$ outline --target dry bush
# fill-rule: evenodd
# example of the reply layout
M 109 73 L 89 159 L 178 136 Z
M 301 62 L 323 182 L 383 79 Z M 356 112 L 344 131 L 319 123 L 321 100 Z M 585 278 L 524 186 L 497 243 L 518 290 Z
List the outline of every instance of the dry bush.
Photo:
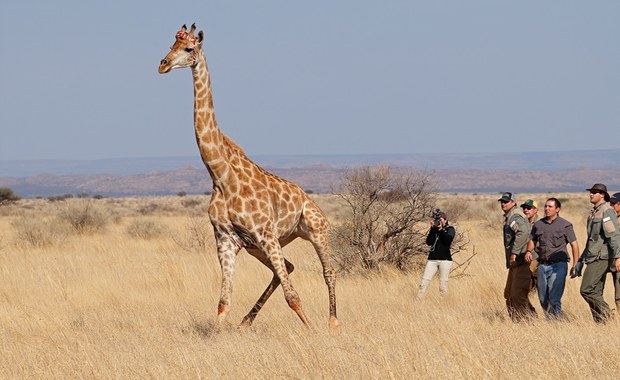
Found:
M 68 203 L 58 211 L 57 216 L 58 220 L 69 225 L 74 232 L 81 234 L 87 234 L 101 231 L 109 222 L 113 218 L 108 209 L 96 203 L 96 201 L 83 199 L 78 199 Z
M 184 233 L 177 235 L 173 235 L 172 238 L 176 244 L 184 250 L 190 252 L 204 252 L 211 242 L 212 230 L 212 226 L 208 217 L 194 215 L 190 215 L 187 220 L 185 227 Z
M 167 211 L 167 208 L 166 208 L 160 204 L 154 203 L 150 203 L 142 206 L 137 210 L 139 214 L 144 215 L 153 215 L 160 212 Z
M 335 252 L 334 258 L 340 270 L 351 271 L 360 268 L 364 270 L 378 270 L 384 263 L 402 270 L 407 270 L 411 265 L 415 255 L 426 251 L 425 239 L 428 226 L 427 222 L 431 211 L 435 208 L 436 186 L 429 173 L 397 173 L 388 167 L 361 167 L 346 172 L 338 194 L 352 213 L 350 218 L 332 229 L 332 240 Z
M 0 204 L 0 216 L 5 217 L 18 216 L 22 215 L 24 211 L 31 207 L 21 199 L 20 201 L 12 203 L 4 204 Z
M 455 199 L 450 199 L 439 202 L 439 208 L 446 213 L 450 222 L 457 222 L 470 213 L 469 208 L 469 202 L 467 202 L 458 197 Z
M 484 201 L 479 203 L 480 211 L 479 217 L 481 220 L 483 226 L 490 229 L 497 229 L 503 225 L 503 213 L 500 208 L 499 202 L 495 198 L 493 199 Z
M 9 204 L 14 203 L 21 199 L 19 196 L 14 193 L 12 189 L 4 187 L 0 187 L 0 205 L 5 204 Z
M 42 218 L 30 213 L 24 215 L 13 220 L 11 224 L 15 231 L 15 245 L 25 247 L 44 247 L 53 246 L 61 243 L 67 236 L 67 231 L 62 224 L 56 223 L 49 218 Z
M 201 204 L 201 200 L 194 198 L 186 198 L 182 200 L 181 203 L 185 208 L 195 208 Z
M 163 225 L 156 221 L 151 219 L 135 219 L 127 226 L 125 230 L 127 234 L 132 237 L 146 240 L 151 239 L 157 238 L 163 235 L 165 229 Z

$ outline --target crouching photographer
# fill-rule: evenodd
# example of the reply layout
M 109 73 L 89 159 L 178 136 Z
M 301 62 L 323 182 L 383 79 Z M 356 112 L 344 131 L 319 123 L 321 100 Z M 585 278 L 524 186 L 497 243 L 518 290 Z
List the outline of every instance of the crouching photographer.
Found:
M 455 236 L 455 228 L 449 225 L 446 213 L 437 208 L 433 213 L 429 231 L 426 240 L 426 244 L 430 246 L 427 264 L 423 274 L 417 297 L 419 299 L 423 298 L 432 279 L 438 271 L 439 273 L 439 290 L 441 295 L 447 295 L 449 274 L 452 266 L 451 247 L 452 242 Z

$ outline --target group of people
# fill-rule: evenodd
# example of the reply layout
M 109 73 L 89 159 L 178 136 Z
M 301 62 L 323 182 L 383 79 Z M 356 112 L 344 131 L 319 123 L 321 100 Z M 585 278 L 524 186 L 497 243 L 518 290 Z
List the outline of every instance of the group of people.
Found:
M 507 192 L 498 200 L 504 213 L 504 224 L 503 233 L 506 265 L 508 273 L 504 294 L 508 313 L 515 322 L 535 315 L 535 311 L 528 298 L 534 275 L 539 300 L 547 318 L 556 319 L 563 317 L 561 301 L 565 287 L 567 275 L 573 278 L 583 276 L 579 292 L 589 306 L 594 320 L 600 323 L 607 321 L 611 315 L 610 307 L 603 298 L 604 287 L 609 273 L 611 273 L 615 289 L 616 309 L 620 308 L 620 230 L 618 222 L 620 215 L 620 192 L 610 196 L 604 184 L 596 184 L 588 189 L 590 202 L 594 206 L 587 220 L 587 239 L 584 250 L 580 255 L 579 247 L 572 223 L 560 216 L 561 202 L 553 197 L 546 199 L 544 206 L 544 218 L 537 219 L 537 203 L 530 199 L 518 207 L 514 194 Z M 567 249 L 569 245 L 571 253 L 570 257 Z
M 505 264 L 508 272 L 504 293 L 508 313 L 513 321 L 520 321 L 537 315 L 535 309 L 529 300 L 529 292 L 536 288 L 541 306 L 547 319 L 558 319 L 563 317 L 561 302 L 567 277 L 574 278 L 583 276 L 579 292 L 589 306 L 595 322 L 603 323 L 611 317 L 611 309 L 602 296 L 609 272 L 614 283 L 616 308 L 620 313 L 620 192 L 610 195 L 605 185 L 598 183 L 588 189 L 590 202 L 593 207 L 587 221 L 587 239 L 584 250 L 580 253 L 579 245 L 572 223 L 560 216 L 561 201 L 553 196 L 544 202 L 544 216 L 538 219 L 538 203 L 530 198 L 518 206 L 515 194 L 506 191 L 498 200 L 504 214 L 503 237 L 505 252 Z M 448 223 L 446 214 L 442 212 L 431 223 L 426 242 L 431 248 L 417 298 L 423 297 L 434 275 L 439 271 L 440 277 L 440 292 L 445 294 L 452 262 L 450 247 L 455 235 L 455 228 Z M 570 256 L 567 250 L 570 245 Z

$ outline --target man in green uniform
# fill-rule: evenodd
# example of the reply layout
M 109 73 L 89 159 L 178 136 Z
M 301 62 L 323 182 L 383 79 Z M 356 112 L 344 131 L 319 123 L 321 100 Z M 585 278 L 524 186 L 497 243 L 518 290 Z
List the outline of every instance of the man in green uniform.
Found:
M 620 271 L 612 272 L 613 281 L 614 281 L 615 296 L 616 312 L 620 314 Z M 616 213 L 619 219 L 618 220 L 620 226 L 620 192 L 618 192 L 613 194 L 610 198 L 610 204 Z
M 594 319 L 598 323 L 603 323 L 607 321 L 611 313 L 609 306 L 604 300 L 603 294 L 606 277 L 609 271 L 616 272 L 620 271 L 620 229 L 618 225 L 618 218 L 613 208 L 608 204 L 610 197 L 604 184 L 597 183 L 587 190 L 590 194 L 590 201 L 593 205 L 593 209 L 587 221 L 587 243 L 579 261 L 586 264 L 580 291 L 582 296 L 588 304 Z M 581 267 L 577 266 L 570 277 L 579 276 Z
M 513 321 L 517 322 L 525 318 L 533 316 L 533 310 L 531 309 L 528 296 L 531 282 L 531 275 L 529 264 L 531 261 L 531 255 L 529 255 L 529 260 L 526 260 L 527 243 L 529 239 L 530 226 L 528 221 L 522 210 L 516 206 L 516 199 L 514 194 L 506 191 L 498 201 L 501 203 L 501 208 L 504 214 L 503 238 L 504 242 L 506 267 L 508 268 L 508 274 L 506 284 L 504 291 L 504 295 L 508 312 Z

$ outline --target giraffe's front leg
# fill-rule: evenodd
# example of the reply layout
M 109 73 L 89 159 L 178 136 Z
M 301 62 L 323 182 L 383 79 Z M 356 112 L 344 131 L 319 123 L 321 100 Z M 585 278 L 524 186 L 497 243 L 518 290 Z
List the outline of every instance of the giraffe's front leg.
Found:
M 235 268 L 235 262 L 236 256 L 240 249 L 240 247 L 234 243 L 234 240 L 228 236 L 222 236 L 217 239 L 217 244 L 218 258 L 220 263 L 222 276 L 220 301 L 219 299 L 216 323 L 216 327 L 222 324 L 228 313 L 230 308 Z

